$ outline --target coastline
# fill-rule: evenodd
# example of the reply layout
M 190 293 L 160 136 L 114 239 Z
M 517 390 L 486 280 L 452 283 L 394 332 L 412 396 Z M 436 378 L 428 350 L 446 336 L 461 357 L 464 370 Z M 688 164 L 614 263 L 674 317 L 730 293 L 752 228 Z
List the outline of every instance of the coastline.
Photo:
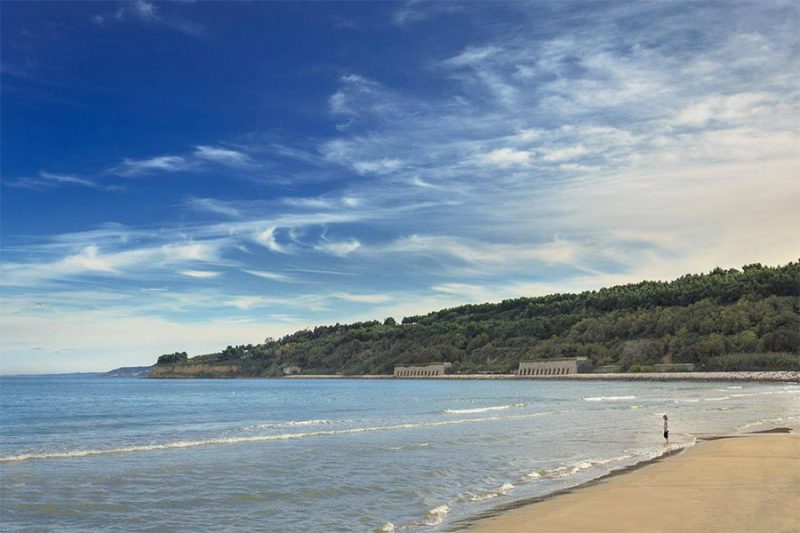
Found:
M 766 431 L 702 438 L 693 446 L 668 452 L 658 457 L 617 470 L 578 486 L 535 498 L 514 502 L 457 522 L 449 530 L 467 530 L 471 533 L 520 533 L 532 531 L 559 533 L 642 531 L 748 531 L 800 531 L 800 508 L 792 504 L 800 493 L 800 436 L 790 428 L 774 428 Z
M 598 373 L 570 374 L 554 376 L 519 376 L 515 374 L 453 374 L 441 376 L 396 378 L 392 375 L 331 375 L 327 374 L 311 375 L 291 375 L 273 379 L 358 379 L 379 380 L 384 379 L 415 380 L 506 380 L 537 381 L 694 381 L 717 382 L 800 382 L 800 371 L 763 371 L 753 372 L 737 371 L 735 372 L 672 372 L 650 373 Z

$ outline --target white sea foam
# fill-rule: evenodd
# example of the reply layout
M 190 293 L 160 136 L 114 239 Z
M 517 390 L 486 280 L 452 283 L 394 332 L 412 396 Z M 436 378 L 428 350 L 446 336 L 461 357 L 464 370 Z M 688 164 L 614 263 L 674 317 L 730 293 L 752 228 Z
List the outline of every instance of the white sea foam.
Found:
M 760 419 L 756 421 L 742 425 L 737 428 L 737 431 L 742 431 L 750 428 L 768 424 L 777 424 L 785 421 L 785 419 L 781 417 L 776 418 L 766 419 Z
M 388 522 L 381 526 L 380 528 L 376 529 L 376 533 L 392 533 L 395 531 L 395 527 L 393 523 L 389 522 Z
M 329 424 L 330 421 L 322 419 L 313 419 L 311 420 L 293 421 L 285 422 L 286 426 L 301 426 L 322 425 Z
M 331 421 L 322 419 L 312 419 L 310 420 L 303 420 L 269 423 L 246 426 L 241 429 L 245 430 L 268 429 L 275 429 L 291 427 L 303 427 L 310 426 L 327 425 L 332 423 Z
M 481 408 L 461 409 L 447 409 L 443 410 L 443 413 L 448 414 L 470 414 L 497 411 L 507 410 L 512 408 L 512 405 L 502 405 L 500 406 L 494 406 Z
M 705 398 L 705 401 L 720 401 L 729 400 L 730 398 L 730 396 L 720 396 L 722 397 Z
M 236 437 L 213 438 L 201 440 L 181 441 L 157 444 L 123 446 L 114 448 L 43 452 L 0 456 L 0 463 L 42 459 L 56 459 L 75 458 L 100 455 L 157 451 L 215 445 L 226 445 L 299 439 L 311 437 L 343 435 L 372 432 L 421 428 L 426 428 L 462 424 L 506 420 L 524 419 L 552 414 L 555 412 L 538 413 L 514 415 L 481 417 L 430 422 L 415 423 L 330 430 Z
M 544 471 L 545 477 L 554 478 L 559 478 L 573 475 L 578 472 L 592 467 L 592 464 L 588 461 L 581 461 L 571 465 L 558 467 Z
M 593 402 L 610 401 L 614 401 L 629 400 L 636 399 L 636 396 L 631 395 L 629 396 L 608 396 L 588 397 L 584 397 L 583 400 Z
M 442 522 L 444 518 L 451 510 L 449 506 L 445 504 L 429 510 L 426 513 L 427 518 L 426 523 L 428 525 L 436 525 Z
M 500 494 L 493 492 L 488 493 L 473 495 L 470 496 L 465 500 L 474 503 L 481 502 L 496 498 Z
M 532 481 L 536 479 L 542 478 L 542 474 L 538 471 L 533 471 L 527 474 L 526 474 L 520 478 L 522 481 L 527 482 Z
M 771 395 L 790 394 L 795 394 L 800 393 L 800 390 L 794 389 L 784 389 L 786 390 L 770 391 L 766 391 L 747 393 L 734 393 L 729 396 L 733 397 L 742 398 L 742 397 L 765 396 Z
M 623 460 L 632 458 L 632 455 L 624 454 L 626 455 L 617 456 L 604 459 L 594 460 L 590 461 L 594 464 L 601 465 L 609 464 L 615 462 L 623 461 Z
M 497 490 L 501 495 L 505 495 L 512 491 L 515 487 L 513 484 L 509 483 L 505 483 Z
M 515 489 L 514 485 L 510 483 L 506 483 L 501 486 L 483 493 L 470 495 L 469 497 L 461 497 L 470 502 L 481 502 L 496 498 L 500 496 L 506 495 Z
M 599 459 L 591 459 L 579 461 L 571 464 L 542 471 L 534 471 L 522 477 L 523 480 L 528 481 L 544 476 L 550 478 L 560 478 L 573 475 L 581 471 L 600 466 L 604 467 L 609 464 L 618 462 L 635 457 L 635 454 L 627 453 L 623 455 Z

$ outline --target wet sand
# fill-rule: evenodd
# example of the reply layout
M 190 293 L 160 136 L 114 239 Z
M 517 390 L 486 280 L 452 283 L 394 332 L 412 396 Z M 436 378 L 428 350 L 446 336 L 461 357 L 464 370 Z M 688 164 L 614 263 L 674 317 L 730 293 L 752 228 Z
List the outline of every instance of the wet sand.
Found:
M 488 519 L 469 531 L 485 533 L 671 532 L 800 532 L 800 438 L 798 434 L 763 433 L 711 440 L 700 443 L 685 452 L 619 476 L 614 476 L 544 501 L 509 511 L 497 517 Z

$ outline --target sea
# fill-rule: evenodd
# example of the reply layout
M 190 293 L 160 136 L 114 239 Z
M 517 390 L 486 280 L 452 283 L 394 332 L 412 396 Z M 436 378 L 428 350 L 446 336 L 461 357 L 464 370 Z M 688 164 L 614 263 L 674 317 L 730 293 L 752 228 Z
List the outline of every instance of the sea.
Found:
M 323 379 L 153 380 L 76 376 L 0 377 L 0 528 L 5 531 L 118 531 L 417 532 L 458 530 L 485 513 L 573 487 L 612 472 L 692 445 L 704 437 L 796 425 L 800 419 L 800 385 L 791 383 L 614 382 L 604 381 Z M 669 414 L 671 430 L 669 445 L 662 438 L 662 414 Z

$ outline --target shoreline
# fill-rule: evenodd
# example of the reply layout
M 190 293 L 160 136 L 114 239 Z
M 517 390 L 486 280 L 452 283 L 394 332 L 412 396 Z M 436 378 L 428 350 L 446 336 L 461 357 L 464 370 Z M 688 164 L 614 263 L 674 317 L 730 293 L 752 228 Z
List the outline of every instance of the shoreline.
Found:
M 452 524 L 445 531 L 451 532 L 462 531 L 471 532 L 483 526 L 491 519 L 503 516 L 510 512 L 554 499 L 565 495 L 572 494 L 582 489 L 599 485 L 611 478 L 626 475 L 684 452 L 697 445 L 697 443 L 667 451 L 661 455 L 610 471 L 600 476 L 576 485 L 538 496 L 532 496 L 509 502 L 483 511 L 477 514 L 460 519 Z
M 456 522 L 445 531 L 467 531 L 471 533 L 516 533 L 540 531 L 569 533 L 611 531 L 792 531 L 800 529 L 800 511 L 780 499 L 786 496 L 796 498 L 800 491 L 800 436 L 793 428 L 778 427 L 750 433 L 698 437 L 696 444 L 666 452 L 660 456 L 618 469 L 579 485 L 544 495 L 510 502 Z M 768 518 L 774 523 L 766 526 L 756 513 L 747 514 L 747 506 L 772 509 Z M 752 519 L 749 523 L 735 521 L 730 515 L 743 515 Z M 724 516 L 729 524 L 717 525 Z M 731 465 L 731 457 L 737 465 Z M 665 520 L 653 519 L 664 516 Z
M 515 374 L 452 374 L 441 376 L 419 377 L 395 377 L 391 375 L 362 375 L 358 376 L 321 374 L 317 375 L 292 375 L 275 378 L 244 378 L 248 379 L 355 379 L 378 380 L 390 379 L 403 380 L 515 380 L 524 381 L 689 381 L 722 382 L 796 382 L 800 383 L 800 371 L 763 371 L 753 372 L 737 371 L 735 372 L 673 372 L 651 373 L 590 373 L 570 374 L 554 376 L 519 376 Z M 163 379 L 183 379 L 181 378 L 159 378 Z

